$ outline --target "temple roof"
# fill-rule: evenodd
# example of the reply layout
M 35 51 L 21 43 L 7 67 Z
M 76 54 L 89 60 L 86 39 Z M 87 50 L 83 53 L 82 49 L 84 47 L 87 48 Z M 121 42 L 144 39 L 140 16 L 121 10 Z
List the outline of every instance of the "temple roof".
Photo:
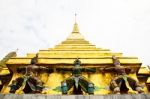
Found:
M 145 67 L 144 66 L 140 68 L 138 72 L 138 74 L 141 74 L 150 75 L 150 74 L 149 70 Z
M 120 59 L 121 64 L 126 64 L 136 66 L 140 66 L 141 64 L 137 57 L 123 57 L 121 52 L 112 52 L 108 49 L 101 48 L 97 48 L 96 46 L 92 44 L 83 37 L 79 31 L 78 25 L 77 22 L 75 22 L 73 28 L 73 30 L 66 40 L 55 46 L 53 47 L 55 48 L 43 49 L 39 50 L 39 52 L 37 53 L 28 53 L 26 57 L 19 57 L 11 58 L 7 63 L 7 65 L 11 65 L 15 64 L 19 65 L 20 64 L 30 64 L 32 58 L 37 54 L 38 54 L 38 64 L 73 64 L 74 59 L 78 57 L 81 60 L 82 64 L 112 64 L 112 55 L 114 55 Z
M 146 83 L 150 84 L 150 78 L 149 76 Z

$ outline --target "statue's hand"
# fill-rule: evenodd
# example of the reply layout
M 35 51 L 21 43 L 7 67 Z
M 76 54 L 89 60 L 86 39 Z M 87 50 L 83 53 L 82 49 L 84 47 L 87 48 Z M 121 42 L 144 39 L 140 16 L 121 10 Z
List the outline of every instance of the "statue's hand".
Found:
M 131 69 L 130 73 L 133 73 L 131 74 L 135 73 L 135 70 Z
M 104 74 L 105 68 L 99 68 L 99 70 L 102 74 L 103 72 Z
M 51 73 L 55 71 L 51 68 L 48 68 L 48 72 Z
M 21 68 L 17 68 L 17 72 L 19 73 L 23 70 Z

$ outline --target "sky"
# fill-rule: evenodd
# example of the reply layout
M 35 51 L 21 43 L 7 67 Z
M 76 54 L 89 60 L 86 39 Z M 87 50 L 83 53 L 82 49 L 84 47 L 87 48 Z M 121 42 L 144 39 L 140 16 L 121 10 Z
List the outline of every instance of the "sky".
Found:
M 80 33 L 84 36 L 86 40 L 100 48 L 105 48 L 109 49 L 113 52 L 122 52 L 124 56 L 134 56 L 138 57 L 141 62 L 145 65 L 150 65 L 150 38 L 149 40 L 150 34 L 150 0 L 0 0 L 0 60 L 9 52 L 14 50 L 19 49 L 17 53 L 18 56 L 26 56 L 26 53 L 37 53 L 41 49 L 46 49 L 51 48 L 65 40 L 69 35 L 72 31 L 75 20 L 75 13 L 77 13 L 77 22 L 79 26 Z

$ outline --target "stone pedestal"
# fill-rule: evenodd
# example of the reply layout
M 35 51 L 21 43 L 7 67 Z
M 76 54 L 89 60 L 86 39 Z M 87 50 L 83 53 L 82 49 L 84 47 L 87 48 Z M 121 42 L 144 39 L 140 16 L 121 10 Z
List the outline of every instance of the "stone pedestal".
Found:
M 150 94 L 136 94 L 120 95 L 113 95 L 115 94 L 107 95 L 51 95 L 35 94 L 0 94 L 0 99 L 150 99 Z

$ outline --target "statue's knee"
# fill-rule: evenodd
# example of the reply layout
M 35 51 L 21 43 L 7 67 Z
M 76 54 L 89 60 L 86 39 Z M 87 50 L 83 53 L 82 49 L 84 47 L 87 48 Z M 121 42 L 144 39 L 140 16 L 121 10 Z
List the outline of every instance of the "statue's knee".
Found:
M 93 83 L 89 83 L 88 86 L 88 93 L 90 94 L 94 94 L 94 84 Z
M 61 86 L 62 94 L 67 94 L 68 89 L 67 84 L 66 82 L 61 82 Z
M 144 93 L 144 92 L 142 87 L 139 86 L 134 89 L 140 93 Z
M 120 88 L 119 87 L 115 87 L 113 91 L 114 91 L 115 94 L 120 94 Z

